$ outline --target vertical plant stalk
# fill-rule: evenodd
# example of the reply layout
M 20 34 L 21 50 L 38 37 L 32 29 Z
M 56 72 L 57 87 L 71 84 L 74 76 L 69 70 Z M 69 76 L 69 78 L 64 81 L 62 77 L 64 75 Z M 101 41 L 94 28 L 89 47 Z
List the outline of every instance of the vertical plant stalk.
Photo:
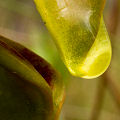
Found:
M 120 1 L 118 0 L 113 0 L 112 3 L 113 1 L 112 11 L 111 9 L 110 15 L 108 20 L 110 21 L 108 23 L 109 33 L 111 33 L 111 37 L 113 38 L 112 42 L 113 54 L 113 58 L 114 56 L 115 42 L 115 40 L 113 36 L 113 34 L 116 34 L 119 20 L 120 15 L 120 11 L 119 7 L 120 7 L 119 3 Z M 109 72 L 108 73 L 109 69 L 108 68 L 108 72 L 107 70 L 103 76 L 102 76 L 106 83 L 108 87 L 108 88 L 110 91 L 119 109 L 120 109 L 120 93 L 119 86 L 117 86 L 117 85 L 112 78 Z
M 109 90 L 110 90 L 111 93 L 120 111 L 120 91 L 118 87 L 115 83 L 113 79 L 111 77 L 107 71 L 103 76 L 103 78 L 107 85 Z
M 102 107 L 105 94 L 106 86 L 106 84 L 104 80 L 100 80 L 98 83 L 98 84 L 97 88 L 98 86 L 95 99 L 94 104 L 91 115 L 89 120 L 98 120 L 98 118 L 99 118 Z
M 95 100 L 94 108 L 93 108 L 90 120 L 98 120 L 100 113 L 103 104 L 102 103 L 104 98 L 104 94 L 106 87 L 109 89 L 119 109 L 120 109 L 120 92 L 118 87 L 115 83 L 111 76 L 110 76 L 109 72 L 107 72 L 110 70 L 108 69 L 109 70 L 107 71 L 102 75 L 102 79 L 101 83 L 98 84 L 102 84 L 102 87 L 99 86 L 101 85 L 99 85 L 97 93 Z M 110 14 L 112 16 L 109 16 L 108 29 L 108 30 L 110 33 L 114 33 L 114 35 L 117 29 L 118 22 L 119 16 L 119 3 L 118 3 L 119 1 L 118 0 L 114 0 L 113 2 L 113 6 L 111 11 Z M 115 40 L 114 43 L 112 40 L 113 51 L 114 53 L 114 44 Z
M 113 4 L 110 11 L 108 15 L 107 24 L 108 22 L 107 26 L 108 28 L 108 32 L 112 34 L 115 34 L 117 30 L 119 19 L 119 5 L 118 0 L 113 0 L 112 3 Z

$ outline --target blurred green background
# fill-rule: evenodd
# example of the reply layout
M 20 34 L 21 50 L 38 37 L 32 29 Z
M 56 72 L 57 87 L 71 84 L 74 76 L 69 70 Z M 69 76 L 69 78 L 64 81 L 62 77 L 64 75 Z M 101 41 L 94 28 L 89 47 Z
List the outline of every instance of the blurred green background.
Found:
M 50 63 L 60 72 L 66 86 L 66 97 L 64 105 L 62 110 L 60 119 L 63 120 L 120 120 L 120 0 L 107 0 L 106 6 L 104 11 L 104 15 L 105 21 L 110 37 L 113 49 L 113 55 L 111 64 L 109 68 L 105 74 L 100 77 L 96 79 L 87 80 L 71 76 L 61 60 L 55 45 L 52 40 L 53 39 L 46 28 L 38 12 L 37 11 L 33 0 L 0 0 L 0 34 L 11 39 L 20 43 L 27 47 L 45 59 Z

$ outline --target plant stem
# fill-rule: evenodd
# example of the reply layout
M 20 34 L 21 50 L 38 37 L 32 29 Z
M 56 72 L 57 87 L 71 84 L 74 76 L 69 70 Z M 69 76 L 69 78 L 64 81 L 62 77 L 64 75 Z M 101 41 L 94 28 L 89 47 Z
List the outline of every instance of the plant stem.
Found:
M 102 108 L 105 92 L 106 87 L 108 86 L 109 90 L 110 88 L 111 93 L 113 96 L 117 104 L 117 105 L 119 108 L 120 110 L 120 92 L 117 86 L 110 76 L 108 72 L 105 72 L 102 76 L 102 80 L 100 81 L 96 95 L 95 102 L 92 112 L 91 117 L 90 115 L 90 120 L 98 120 L 99 116 L 100 116 L 100 112 Z M 112 35 L 116 33 L 118 24 L 119 14 L 119 7 L 118 0 L 114 0 L 112 1 L 113 3 L 112 8 L 108 17 L 109 18 L 107 24 L 108 22 L 108 30 L 111 34 Z M 113 47 L 114 49 L 114 45 L 113 43 Z
M 104 98 L 106 87 L 106 82 L 105 84 L 104 80 L 100 80 L 98 84 L 98 87 L 95 99 L 94 105 L 90 119 L 91 120 L 98 120 L 100 113 L 101 108 L 102 110 L 102 106 Z
M 103 78 L 106 83 L 108 87 L 108 88 L 113 96 L 113 97 L 116 102 L 119 109 L 120 109 L 120 92 L 119 88 L 114 81 L 110 76 L 108 72 L 106 72 L 103 76 Z

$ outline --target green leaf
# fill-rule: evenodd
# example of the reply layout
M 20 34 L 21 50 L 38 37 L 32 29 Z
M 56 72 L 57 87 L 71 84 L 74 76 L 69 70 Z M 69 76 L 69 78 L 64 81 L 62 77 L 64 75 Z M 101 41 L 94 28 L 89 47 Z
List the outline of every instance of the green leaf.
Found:
M 51 32 L 55 39 L 54 40 L 61 54 L 61 56 L 65 64 L 70 72 L 75 76 L 77 76 L 85 78 L 94 78 L 100 75 L 105 72 L 110 63 L 111 57 L 111 47 L 110 42 L 102 16 L 102 13 L 104 8 L 105 0 L 35 0 L 35 2 L 40 13 L 50 32 Z
M 56 119 L 59 115 L 60 111 L 64 98 L 64 87 L 61 79 L 59 74 L 52 66 L 39 56 L 35 54 L 26 48 L 17 43 L 14 42 L 1 36 L 0 37 L 0 107 L 0 119 L 3 120 L 51 120 Z

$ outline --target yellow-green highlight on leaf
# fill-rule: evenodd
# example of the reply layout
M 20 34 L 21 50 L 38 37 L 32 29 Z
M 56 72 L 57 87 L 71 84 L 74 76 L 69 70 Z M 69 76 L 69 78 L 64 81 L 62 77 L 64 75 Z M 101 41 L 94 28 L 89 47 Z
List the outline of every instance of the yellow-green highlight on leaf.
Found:
M 110 63 L 111 57 L 111 47 L 110 42 L 102 16 L 103 11 L 105 2 L 105 0 L 35 0 L 36 5 L 47 27 L 52 34 L 54 38 L 54 40 L 60 52 L 62 58 L 69 71 L 75 76 L 90 79 L 90 78 L 94 78 L 100 75 L 105 72 Z

